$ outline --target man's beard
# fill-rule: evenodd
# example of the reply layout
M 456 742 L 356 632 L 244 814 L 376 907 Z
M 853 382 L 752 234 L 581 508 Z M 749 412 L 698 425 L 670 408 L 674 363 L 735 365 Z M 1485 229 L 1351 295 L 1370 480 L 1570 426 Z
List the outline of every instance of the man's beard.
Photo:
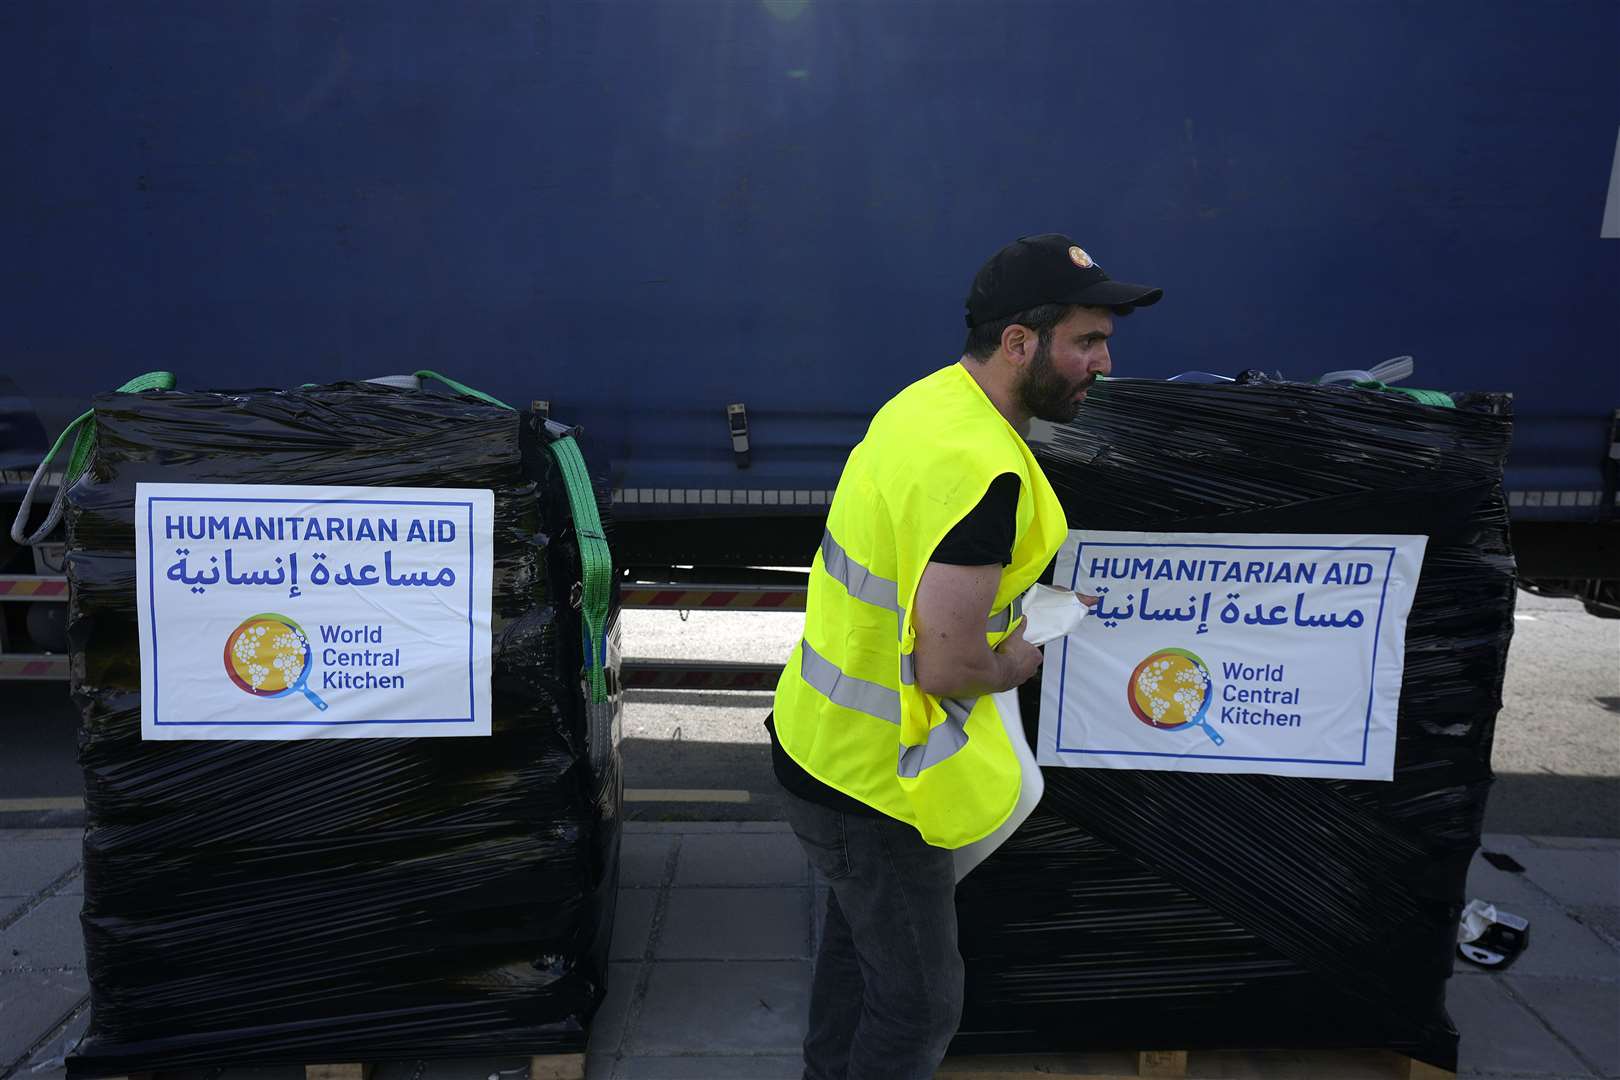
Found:
M 1051 333 L 1040 335 L 1036 350 L 1024 375 L 1017 385 L 1015 393 L 1022 410 L 1039 419 L 1054 423 L 1065 423 L 1075 420 L 1081 404 L 1073 398 L 1082 388 L 1089 387 L 1093 380 L 1089 377 L 1081 383 L 1071 383 L 1057 372 L 1051 361 Z

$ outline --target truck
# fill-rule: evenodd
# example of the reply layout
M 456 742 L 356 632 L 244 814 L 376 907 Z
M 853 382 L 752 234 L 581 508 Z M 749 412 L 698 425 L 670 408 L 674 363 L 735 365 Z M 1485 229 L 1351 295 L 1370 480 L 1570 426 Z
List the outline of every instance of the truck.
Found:
M 1527 587 L 1579 597 L 1595 615 L 1620 615 L 1620 67 L 1620 5 L 1604 0 L 1529 6 L 1510 0 L 1109 4 L 1076 0 L 482 0 L 474 5 L 174 2 L 154 6 L 24 3 L 0 13 L 0 78 L 7 92 L 0 226 L 8 258 L 0 339 L 0 503 L 8 521 L 46 447 L 96 394 L 157 368 L 188 389 L 275 387 L 435 370 L 573 427 L 609 496 L 628 602 L 662 606 L 794 606 L 845 456 L 887 396 L 961 354 L 963 295 L 983 258 L 1019 234 L 1067 232 L 1115 277 L 1164 287 L 1164 302 L 1119 323 L 1115 375 L 1148 378 L 1257 369 L 1301 381 L 1412 356 L 1415 386 L 1511 392 L 1517 427 L 1505 483 L 1519 568 Z M 0 678 L 62 678 L 67 642 L 61 536 L 0 547 Z M 694 672 L 647 670 L 644 678 L 691 686 Z M 722 685 L 760 685 L 769 672 L 732 671 Z

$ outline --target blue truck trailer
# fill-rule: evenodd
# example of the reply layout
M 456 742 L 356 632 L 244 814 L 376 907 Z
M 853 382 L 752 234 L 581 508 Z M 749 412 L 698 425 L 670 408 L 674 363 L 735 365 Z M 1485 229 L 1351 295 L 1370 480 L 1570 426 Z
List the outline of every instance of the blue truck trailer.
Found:
M 1529 584 L 1582 596 L 1595 613 L 1618 611 L 1617 476 L 1620 459 L 1620 6 L 1611 1 L 1430 0 L 1088 3 L 1077 0 L 482 0 L 473 4 L 169 1 L 159 4 L 21 2 L 0 10 L 0 82 L 6 94 L 0 228 L 6 259 L 0 349 L 0 496 L 14 505 L 48 441 L 98 393 L 154 368 L 175 372 L 183 389 L 273 387 L 434 369 L 580 428 L 589 463 L 612 491 L 621 562 L 648 579 L 742 582 L 741 568 L 805 563 L 846 453 L 876 406 L 909 381 L 959 356 L 967 281 L 989 252 L 1018 234 L 1065 230 L 1116 276 L 1164 286 L 1164 303 L 1120 324 L 1115 374 L 1143 378 L 1260 369 L 1300 380 L 1410 354 L 1416 386 L 1513 392 L 1517 433 L 1506 480 L 1521 571 Z M 1 550 L 8 670 L 60 673 L 48 654 L 63 647 L 52 547 Z

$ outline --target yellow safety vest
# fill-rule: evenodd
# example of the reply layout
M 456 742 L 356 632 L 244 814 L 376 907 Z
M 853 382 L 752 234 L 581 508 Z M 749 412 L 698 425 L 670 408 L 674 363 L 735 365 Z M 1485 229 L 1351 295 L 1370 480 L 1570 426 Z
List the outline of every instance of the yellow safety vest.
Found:
M 929 844 L 953 849 L 983 838 L 1001 825 L 1015 806 L 1021 783 L 1020 769 L 991 698 L 940 699 L 915 686 L 913 651 L 917 635 L 911 614 L 920 577 L 938 544 L 979 502 L 996 476 L 1012 472 L 1020 481 L 1012 562 L 1004 568 L 985 632 L 991 648 L 1005 639 L 1018 615 L 1015 603 L 1048 566 L 1068 532 L 1063 509 L 1027 444 L 997 410 L 967 370 L 958 362 L 905 388 L 877 412 L 863 441 L 850 454 L 829 511 L 827 529 L 810 574 L 804 635 L 787 664 L 775 694 L 774 723 L 781 746 L 801 767 L 824 783 L 917 829 Z

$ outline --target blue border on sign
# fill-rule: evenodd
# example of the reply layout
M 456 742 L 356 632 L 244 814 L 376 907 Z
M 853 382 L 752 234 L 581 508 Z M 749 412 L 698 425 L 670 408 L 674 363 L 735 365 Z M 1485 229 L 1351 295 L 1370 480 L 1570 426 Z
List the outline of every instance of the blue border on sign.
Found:
M 1287 551 L 1388 552 L 1388 559 L 1381 589 L 1378 614 L 1373 629 L 1373 645 L 1367 709 L 1364 722 L 1361 756 L 1360 760 L 1270 757 L 1198 753 L 1180 753 L 1076 747 L 1068 747 L 1063 744 L 1063 719 L 1069 639 L 1065 635 L 1062 652 L 1055 748 L 1058 753 L 1090 754 L 1165 758 L 1331 765 L 1365 765 L 1370 734 L 1370 717 L 1374 701 L 1378 644 L 1388 585 L 1396 549 L 1392 547 L 1370 546 L 1254 545 L 1230 544 L 1135 542 L 1114 541 L 1110 542 L 1089 542 L 1090 547 L 1162 548 Z M 1077 545 L 1070 589 L 1076 589 L 1081 561 L 1080 554 L 1089 544 L 1083 541 Z
M 474 541 L 474 504 L 467 501 L 323 499 L 181 496 L 148 496 L 148 583 L 152 638 L 153 726 L 233 726 L 256 727 L 307 726 L 325 727 L 391 724 L 470 724 L 476 721 L 476 695 L 474 653 L 474 589 L 473 580 L 476 557 Z M 384 719 L 341 721 L 290 721 L 286 720 L 244 721 L 163 721 L 158 717 L 159 707 L 157 608 L 155 601 L 155 539 L 153 533 L 153 504 L 159 502 L 256 503 L 289 503 L 308 506 L 341 504 L 353 505 L 423 506 L 464 507 L 468 514 L 468 649 L 469 715 L 463 718 Z

